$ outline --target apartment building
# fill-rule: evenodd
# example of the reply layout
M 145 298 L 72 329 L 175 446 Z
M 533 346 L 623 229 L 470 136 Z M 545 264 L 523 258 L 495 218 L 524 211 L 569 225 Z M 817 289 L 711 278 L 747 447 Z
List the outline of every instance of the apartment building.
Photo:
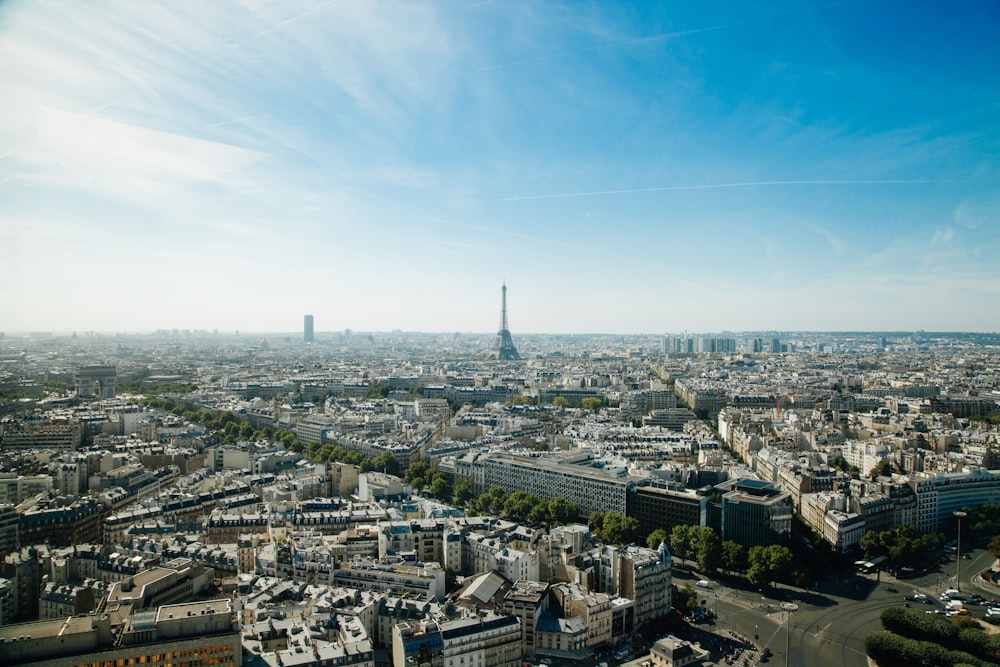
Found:
M 520 620 L 514 616 L 496 614 L 492 612 L 481 612 L 476 617 L 440 622 L 427 621 L 405 622 L 394 626 L 392 647 L 393 665 L 404 666 L 413 664 L 429 667 L 520 667 L 522 657 Z
M 483 459 L 485 488 L 499 486 L 508 493 L 519 490 L 546 498 L 561 497 L 579 506 L 584 517 L 595 511 L 614 512 L 628 516 L 628 499 L 638 480 L 621 471 L 609 471 L 588 465 L 592 458 L 588 453 L 561 457 L 537 456 L 522 456 L 506 453 L 494 453 Z
M 0 627 L 0 662 L 26 667 L 136 667 L 167 667 L 182 664 L 188 667 L 242 667 L 242 647 L 240 639 L 240 624 L 229 599 L 218 599 L 204 602 L 165 605 L 153 610 L 135 612 L 119 620 L 113 615 L 97 614 L 31 622 Z

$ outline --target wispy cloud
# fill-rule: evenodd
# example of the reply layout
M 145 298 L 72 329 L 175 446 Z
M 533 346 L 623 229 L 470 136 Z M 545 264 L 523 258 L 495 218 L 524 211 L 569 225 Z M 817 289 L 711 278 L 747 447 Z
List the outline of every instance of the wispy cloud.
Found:
M 648 36 L 616 41 L 578 49 L 547 54 L 534 57 L 494 64 L 479 68 L 479 72 L 486 72 L 559 59 L 578 56 L 595 52 L 660 42 L 723 29 L 731 26 L 726 24 L 657 34 Z
M 658 192 L 767 187 L 798 186 L 867 186 L 890 185 L 912 185 L 927 184 L 934 181 L 900 179 L 873 179 L 869 180 L 786 180 L 677 185 L 653 187 L 564 193 L 528 195 L 517 195 L 501 198 L 500 201 L 519 201 L 572 198 Z
M 172 133 L 161 132 L 123 123 L 57 109 L 43 108 L 39 115 L 39 145 L 91 169 L 111 175 L 120 183 L 145 193 L 165 191 L 180 184 L 204 182 L 219 182 L 224 176 L 262 159 L 262 153 Z
M 828 229 L 817 225 L 812 227 L 816 233 L 826 241 L 828 245 L 835 253 L 839 254 L 844 252 L 847 246 L 842 238 Z

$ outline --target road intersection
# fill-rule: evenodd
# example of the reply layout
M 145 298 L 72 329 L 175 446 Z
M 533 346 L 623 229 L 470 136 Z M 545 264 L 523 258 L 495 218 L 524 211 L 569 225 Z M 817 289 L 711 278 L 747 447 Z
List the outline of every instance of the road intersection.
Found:
M 773 654 L 768 662 L 776 667 L 807 664 L 819 667 L 867 667 L 864 642 L 868 634 L 881 628 L 880 615 L 884 609 L 905 604 L 904 597 L 921 592 L 935 599 L 946 589 L 954 585 L 958 562 L 953 558 L 933 574 L 912 580 L 896 579 L 886 574 L 874 575 L 849 574 L 820 584 L 818 590 L 805 590 L 778 585 L 762 594 L 716 584 L 700 596 L 706 607 L 717 615 L 714 626 L 700 628 L 721 636 L 734 635 L 746 637 L 760 649 L 767 647 Z M 992 555 L 980 549 L 970 553 L 970 559 L 962 564 L 962 591 L 971 591 L 978 587 L 986 598 L 1000 597 L 1000 591 L 978 580 L 976 575 L 993 562 Z M 687 574 L 678 572 L 676 584 L 687 585 Z M 978 607 L 972 610 L 974 616 L 982 616 Z

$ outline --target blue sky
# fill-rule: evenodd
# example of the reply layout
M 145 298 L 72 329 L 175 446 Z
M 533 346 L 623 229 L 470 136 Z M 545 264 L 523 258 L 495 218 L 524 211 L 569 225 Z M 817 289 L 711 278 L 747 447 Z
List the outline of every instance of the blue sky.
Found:
M 256 331 L 298 331 L 303 313 L 314 313 L 317 330 L 496 331 L 501 284 L 507 280 L 511 331 L 642 333 L 733 330 L 1000 330 L 1000 5 L 992 0 L 917 3 L 859 2 L 428 2 L 34 2 L 11 0 L 0 9 L 0 330 L 127 331 L 180 328 Z

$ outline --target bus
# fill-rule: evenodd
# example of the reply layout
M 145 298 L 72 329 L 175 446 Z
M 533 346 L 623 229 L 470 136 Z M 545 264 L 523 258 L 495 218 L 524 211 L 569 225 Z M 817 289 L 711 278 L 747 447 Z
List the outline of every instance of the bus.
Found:
M 855 567 L 860 573 L 869 574 L 877 570 L 881 564 L 887 560 L 887 556 L 881 555 L 866 561 L 855 561 Z

